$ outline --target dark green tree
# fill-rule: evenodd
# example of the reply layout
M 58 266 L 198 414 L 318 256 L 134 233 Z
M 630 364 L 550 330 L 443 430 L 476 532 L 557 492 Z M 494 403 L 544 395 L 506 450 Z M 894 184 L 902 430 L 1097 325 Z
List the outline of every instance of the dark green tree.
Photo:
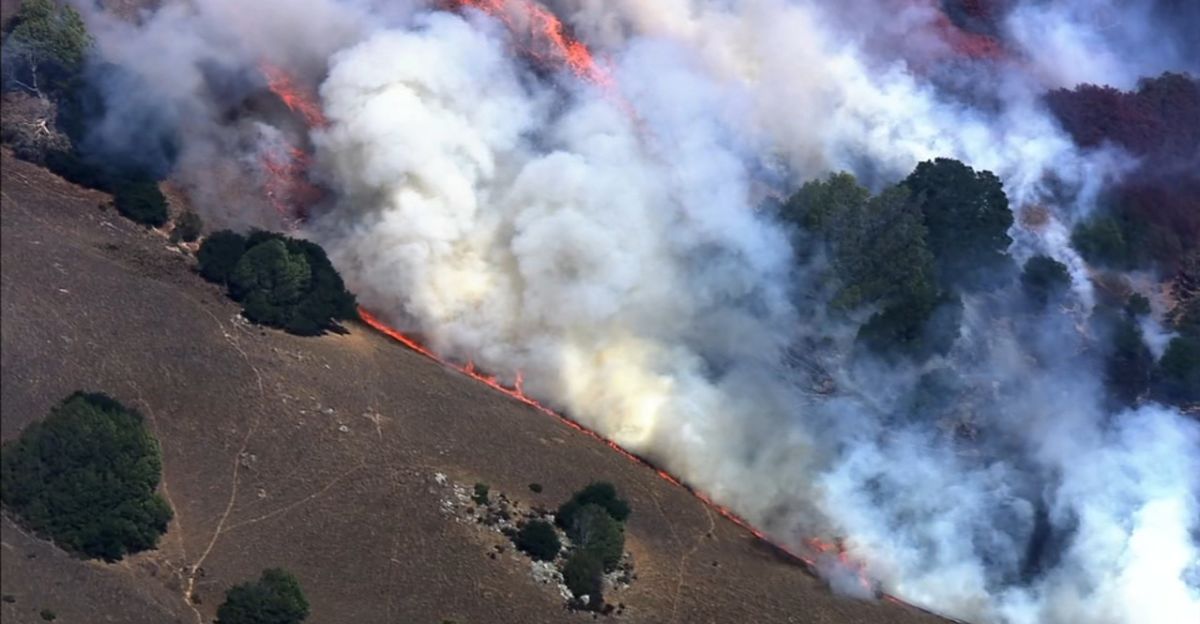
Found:
M 567 501 L 560 505 L 555 518 L 557 524 L 566 530 L 570 530 L 579 511 L 588 504 L 598 505 L 607 511 L 617 522 L 624 522 L 630 514 L 631 510 L 627 502 L 619 497 L 615 486 L 608 482 L 593 482 L 577 492 Z
M 542 520 L 532 520 L 524 525 L 517 534 L 515 542 L 517 547 L 530 555 L 534 560 L 553 561 L 561 549 L 561 542 L 552 524 Z
M 301 253 L 291 252 L 283 240 L 274 239 L 257 244 L 247 250 L 239 260 L 228 280 L 230 294 L 234 299 L 243 302 L 245 316 L 254 322 L 275 326 L 286 326 L 295 307 L 311 285 L 312 271 L 305 256 Z
M 621 523 L 614 519 L 606 509 L 596 504 L 589 503 L 582 506 L 572 519 L 568 534 L 578 547 L 593 553 L 602 563 L 605 571 L 615 570 L 624 552 L 624 531 Z
M 1066 266 L 1047 256 L 1041 255 L 1032 257 L 1026 264 L 1021 275 L 1021 284 L 1026 295 L 1039 306 L 1044 307 L 1050 302 L 1058 299 L 1068 291 L 1070 284 L 1070 276 Z
M 577 549 L 568 559 L 563 569 L 564 583 L 577 598 L 581 598 L 586 595 L 589 599 L 587 605 L 589 609 L 598 611 L 603 608 L 603 565 L 599 558 L 592 552 L 582 549 Z
M 939 158 L 920 163 L 904 182 L 920 206 L 928 233 L 928 243 L 935 260 L 939 281 L 944 287 L 968 290 L 988 290 L 1008 280 L 1013 272 L 1013 264 L 1007 250 L 1012 241 L 1007 232 L 1014 222 L 1000 179 L 989 171 L 977 171 L 957 160 Z
M 1117 269 L 1128 269 L 1135 265 L 1134 256 L 1126 230 L 1118 220 L 1106 215 L 1100 215 L 1081 222 L 1073 229 L 1071 239 L 1072 245 L 1088 263 L 1100 266 Z
M 1123 317 L 1115 322 L 1111 338 L 1111 350 L 1106 362 L 1105 373 L 1106 384 L 1113 399 L 1117 404 L 1125 406 L 1133 405 L 1145 392 L 1149 388 L 1154 368 L 1154 358 L 1144 343 L 1141 329 L 1133 319 Z
M 155 548 L 158 537 L 165 531 L 172 514 L 165 500 L 155 492 L 160 480 L 161 463 L 159 447 L 138 413 L 103 395 L 76 392 L 59 404 L 43 422 L 31 424 L 18 439 L 0 448 L 0 500 L 27 526 L 70 552 L 114 562 L 129 553 Z
M 1168 401 L 1182 404 L 1200 402 L 1200 337 L 1190 336 L 1182 336 L 1171 339 L 1154 373 L 1156 394 Z
M 40 96 L 63 89 L 68 81 L 79 73 L 92 40 L 79 13 L 71 5 L 50 0 L 23 0 L 14 20 L 5 45 L 6 73 L 11 80 Z
M 177 242 L 181 241 L 186 242 L 193 242 L 198 239 L 202 231 L 203 226 L 203 222 L 200 216 L 195 212 L 190 210 L 186 210 L 176 219 L 175 227 L 172 231 L 171 236 L 172 241 Z
M 199 273 L 207 280 L 224 285 L 246 249 L 246 237 L 229 230 L 221 230 L 213 233 L 204 239 L 197 253 Z
M 157 182 L 146 179 L 125 182 L 116 187 L 114 200 L 117 210 L 124 216 L 138 223 L 153 227 L 159 227 L 166 223 L 168 216 L 166 199 L 159 189 Z
M 271 568 L 263 571 L 258 581 L 239 584 L 227 590 L 225 602 L 217 610 L 217 624 L 296 624 L 306 619 L 309 613 L 309 605 L 297 580 L 293 575 L 279 568 Z
M 830 229 L 830 222 L 847 212 L 860 211 L 870 198 L 870 192 L 859 184 L 852 174 L 841 172 L 830 175 L 827 179 L 810 181 L 802 186 L 784 205 L 781 216 L 786 221 L 812 232 L 824 232 Z
M 890 357 L 901 356 L 921 361 L 936 355 L 943 355 L 949 351 L 958 337 L 963 310 L 961 298 L 943 294 L 930 299 L 914 298 L 904 299 L 888 306 L 871 317 L 859 330 L 857 340 L 874 353 Z

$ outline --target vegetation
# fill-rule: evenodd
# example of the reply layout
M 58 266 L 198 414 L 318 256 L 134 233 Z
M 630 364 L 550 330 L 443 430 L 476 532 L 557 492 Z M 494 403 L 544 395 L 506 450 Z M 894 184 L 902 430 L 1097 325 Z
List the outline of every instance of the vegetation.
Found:
M 596 505 L 602 508 L 615 520 L 619 522 L 624 522 L 630 514 L 631 510 L 627 502 L 618 496 L 615 486 L 608 482 L 594 482 L 575 493 L 572 498 L 562 504 L 557 511 L 555 521 L 560 527 L 569 531 L 575 523 L 576 517 L 586 504 Z
M 155 492 L 160 479 L 161 460 L 158 446 L 139 414 L 105 395 L 77 392 L 60 403 L 43 422 L 30 425 L 19 438 L 0 449 L 0 500 L 19 517 L 22 523 L 70 552 L 114 562 L 127 554 L 154 548 L 158 537 L 165 531 L 172 514 L 165 500 Z
M 530 483 L 528 487 L 532 492 L 537 493 L 541 493 L 543 490 L 543 486 L 539 483 Z
M 1154 373 L 1156 394 L 1169 402 L 1188 403 L 1200 402 L 1200 337 L 1192 336 L 1179 336 L 1170 341 Z
M 561 543 L 553 526 L 548 522 L 541 520 L 534 520 L 525 524 L 518 533 L 516 537 L 516 545 L 521 551 L 528 553 L 534 560 L 553 561 L 561 549 Z
M 970 291 L 990 289 L 1006 281 L 1012 270 L 1012 262 L 1006 251 L 1012 242 L 1007 232 L 1014 222 L 1000 179 L 989 171 L 976 171 L 957 160 L 939 158 L 920 163 L 904 182 L 920 206 L 928 233 L 929 248 L 934 257 L 940 283 L 946 288 L 957 288 Z
M 171 236 L 172 241 L 177 242 L 193 242 L 197 240 L 202 232 L 203 222 L 200 216 L 195 212 L 190 210 L 186 210 L 176 220 L 175 227 L 172 231 Z
M 1112 331 L 1111 350 L 1106 363 L 1105 374 L 1106 385 L 1114 401 L 1121 406 L 1133 405 L 1149 388 L 1154 368 L 1154 358 L 1144 343 L 1141 330 L 1134 320 L 1125 316 L 1116 321 Z
M 5 48 L 6 76 L 8 80 L 40 96 L 58 92 L 68 88 L 69 82 L 79 74 L 92 40 L 79 13 L 71 5 L 50 0 L 25 0 L 14 18 Z
M 1032 258 L 1026 263 L 1021 275 L 1021 282 L 1024 292 L 1030 299 L 1042 307 L 1059 298 L 1067 292 L 1070 284 L 1070 276 L 1066 266 L 1047 256 L 1038 255 Z
M 295 624 L 303 621 L 309 615 L 309 605 L 296 578 L 282 569 L 274 568 L 263 571 L 259 580 L 236 585 L 227 591 L 226 599 L 217 612 L 217 624 Z
M 587 550 L 578 549 L 568 559 L 563 569 L 564 583 L 577 598 L 588 596 L 587 607 L 593 610 L 600 610 L 604 604 L 602 592 L 604 567 L 599 558 L 593 553 Z
M 57 619 L 57 616 L 55 612 L 49 609 L 42 609 L 39 614 L 41 618 L 45 621 L 53 621 Z
M 473 489 L 472 500 L 478 504 L 483 505 L 488 504 L 490 488 L 486 483 L 476 483 Z
M 153 227 L 160 227 L 166 223 L 168 215 L 166 199 L 158 187 L 157 183 L 151 180 L 139 180 L 137 181 L 124 183 L 117 187 L 114 200 L 117 210 L 124 216 L 138 223 Z
M 602 564 L 606 572 L 615 570 L 624 552 L 624 531 L 622 525 L 604 507 L 590 503 L 584 505 L 573 516 L 567 532 L 579 549 L 592 553 Z
M 243 304 L 243 314 L 251 321 L 280 328 L 298 335 L 317 335 L 328 329 L 336 329 L 336 321 L 352 318 L 357 314 L 355 299 L 345 288 L 340 276 L 329 261 L 323 249 L 315 244 L 273 233 L 255 231 L 247 238 L 229 231 L 219 231 L 208 237 L 198 251 L 199 272 L 207 279 L 227 286 L 230 296 Z

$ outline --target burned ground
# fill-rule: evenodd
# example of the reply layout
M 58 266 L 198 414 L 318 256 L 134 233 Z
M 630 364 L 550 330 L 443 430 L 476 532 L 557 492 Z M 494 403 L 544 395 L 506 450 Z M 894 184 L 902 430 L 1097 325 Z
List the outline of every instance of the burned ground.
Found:
M 5 622 L 40 622 L 39 610 L 52 609 L 60 622 L 210 622 L 225 590 L 268 567 L 283 566 L 297 575 L 312 605 L 312 622 L 556 622 L 592 619 L 565 611 L 558 593 L 531 580 L 529 562 L 511 552 L 492 558 L 475 527 L 449 520 L 441 511 L 437 472 L 463 483 L 481 482 L 550 508 L 592 479 L 613 481 L 634 507 L 627 534 L 639 580 L 622 595 L 625 622 L 809 622 L 814 623 L 937 622 L 935 617 L 885 603 L 864 603 L 832 596 L 822 582 L 646 468 L 630 463 L 600 443 L 358 325 L 347 335 L 301 338 L 240 323 L 237 306 L 192 272 L 191 262 L 162 236 L 101 208 L 108 196 L 80 189 L 4 151 L 1 208 L 2 314 L 0 325 L 0 432 L 6 442 L 75 389 L 104 391 L 145 414 L 164 449 L 164 491 L 176 514 L 158 549 L 111 565 L 76 560 L 2 520 L 2 593 L 15 599 L 0 605 Z M 190 587 L 200 604 L 184 602 Z

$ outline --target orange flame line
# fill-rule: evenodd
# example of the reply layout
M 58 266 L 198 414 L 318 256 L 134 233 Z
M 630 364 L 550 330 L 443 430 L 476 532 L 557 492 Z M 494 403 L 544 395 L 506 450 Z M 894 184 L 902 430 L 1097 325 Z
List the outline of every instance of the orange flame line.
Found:
M 328 126 L 328 121 L 320 107 L 315 101 L 296 86 L 290 75 L 281 68 L 266 61 L 261 61 L 259 65 L 260 70 L 267 82 L 268 88 L 274 93 L 293 111 L 300 114 L 309 128 Z
M 433 361 L 457 371 L 514 399 L 605 445 L 627 460 L 652 470 L 662 479 L 687 491 L 704 504 L 766 544 L 806 567 L 812 574 L 817 572 L 816 558 L 802 555 L 773 540 L 735 512 L 716 502 L 706 494 L 646 460 L 630 452 L 593 430 L 529 397 L 521 389 L 523 378 L 519 372 L 513 388 L 502 385 L 495 377 L 480 373 L 470 361 L 465 365 L 458 366 L 439 357 L 431 350 L 404 333 L 389 326 L 361 305 L 358 309 L 359 317 L 365 324 Z M 809 538 L 804 542 L 816 555 L 835 554 L 840 564 L 854 571 L 863 587 L 874 593 L 874 583 L 867 577 L 864 565 L 850 559 L 841 541 L 831 543 L 815 538 Z M 906 602 L 890 594 L 879 592 L 882 598 L 893 603 L 942 617 L 928 610 Z

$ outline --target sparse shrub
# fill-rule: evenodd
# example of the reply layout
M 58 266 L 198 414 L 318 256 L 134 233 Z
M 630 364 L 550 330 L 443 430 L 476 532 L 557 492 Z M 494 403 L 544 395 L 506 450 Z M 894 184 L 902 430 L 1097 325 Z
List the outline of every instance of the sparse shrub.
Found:
M 20 518 L 22 523 L 70 552 L 114 562 L 127 554 L 154 548 L 158 537 L 165 532 L 172 513 L 165 500 L 155 492 L 160 479 L 161 462 L 159 448 L 139 414 L 105 395 L 77 392 L 58 405 L 44 421 L 30 425 L 18 439 L 0 447 L 0 501 Z
M 537 493 L 541 493 L 543 490 L 543 486 L 539 483 L 530 483 L 528 487 L 532 492 Z
M 172 231 L 171 236 L 172 241 L 193 242 L 199 238 L 203 227 L 203 222 L 200 216 L 196 212 L 189 210 L 185 210 L 178 218 Z
M 200 274 L 209 281 L 224 285 L 246 249 L 246 237 L 229 230 L 220 230 L 206 237 L 202 243 L 197 253 L 198 267 Z
M 618 497 L 615 486 L 608 482 L 594 482 L 575 493 L 571 498 L 560 506 L 556 514 L 556 524 L 569 531 L 573 523 L 576 515 L 585 505 L 594 504 L 603 508 L 618 522 L 624 522 L 632 512 L 626 501 Z
M 592 552 L 582 549 L 577 549 L 568 559 L 563 569 L 564 584 L 578 599 L 585 595 L 589 597 L 587 607 L 592 610 L 600 610 L 603 606 L 603 565 L 600 559 Z
M 57 619 L 57 616 L 55 612 L 49 609 L 42 609 L 39 614 L 41 618 L 46 621 L 53 621 Z
M 1032 258 L 1026 263 L 1021 275 L 1021 283 L 1024 291 L 1029 298 L 1040 306 L 1044 306 L 1056 299 L 1066 292 L 1070 284 L 1070 276 L 1066 266 L 1047 256 L 1040 255 Z
M 291 574 L 279 568 L 263 570 L 259 580 L 236 585 L 226 592 L 226 600 L 217 610 L 217 624 L 296 624 L 306 619 L 309 613 L 309 604 L 296 578 Z
M 490 488 L 486 483 L 475 483 L 473 490 L 472 500 L 480 505 L 488 505 Z
M 542 520 L 532 520 L 523 526 L 516 537 L 516 546 L 521 550 L 529 554 L 533 559 L 545 561 L 553 561 L 561 549 L 561 544 L 557 533 L 551 524 Z
M 581 507 L 578 513 L 574 514 L 568 533 L 579 548 L 590 552 L 602 562 L 605 572 L 615 570 L 624 552 L 624 531 L 620 522 L 614 519 L 607 510 L 598 505 L 589 503 Z
M 153 227 L 159 227 L 166 223 L 168 216 L 166 199 L 159 189 L 156 182 L 149 180 L 139 180 L 122 183 L 116 188 L 114 200 L 117 210 L 124 216 L 138 223 Z

